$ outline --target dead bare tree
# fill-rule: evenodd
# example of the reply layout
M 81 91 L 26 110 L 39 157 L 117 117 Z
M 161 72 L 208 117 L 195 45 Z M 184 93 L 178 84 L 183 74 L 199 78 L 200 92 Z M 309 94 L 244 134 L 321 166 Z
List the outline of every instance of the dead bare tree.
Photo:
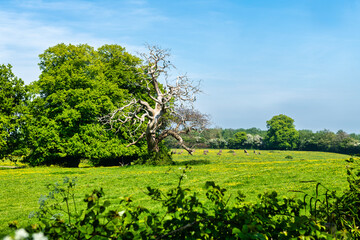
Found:
M 126 124 L 132 141 L 128 146 L 138 143 L 141 139 L 145 137 L 149 153 L 159 152 L 159 143 L 169 136 L 175 138 L 179 143 L 179 145 L 191 154 L 193 150 L 185 145 L 181 134 L 188 133 L 193 130 L 203 130 L 209 122 L 209 117 L 197 111 L 192 107 L 196 99 L 196 95 L 200 92 L 199 82 L 194 82 L 189 80 L 186 75 L 177 76 L 171 83 L 168 78 L 168 71 L 175 67 L 168 61 L 169 51 L 155 46 L 148 46 L 149 54 L 141 54 L 144 61 L 142 66 L 141 85 L 144 86 L 150 100 L 146 100 L 135 97 L 116 110 L 100 119 L 104 124 L 109 124 L 112 128 Z

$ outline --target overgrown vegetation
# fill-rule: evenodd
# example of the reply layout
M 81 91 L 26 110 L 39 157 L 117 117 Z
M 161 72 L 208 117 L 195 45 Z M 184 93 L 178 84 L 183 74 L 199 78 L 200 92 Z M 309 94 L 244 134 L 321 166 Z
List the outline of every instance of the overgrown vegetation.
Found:
M 147 195 L 153 200 L 161 203 L 163 211 L 151 211 L 146 208 L 132 204 L 132 197 L 125 197 L 120 202 L 120 207 L 116 209 L 111 208 L 111 202 L 102 200 L 104 193 L 102 189 L 95 190 L 83 198 L 87 206 L 83 209 L 78 209 L 74 200 L 75 181 L 64 178 L 64 185 L 54 184 L 49 185 L 50 193 L 40 199 L 40 209 L 34 214 L 38 219 L 37 223 L 25 228 L 27 232 L 42 232 L 51 239 L 132 239 L 136 238 L 147 239 L 293 239 L 301 238 L 308 239 L 356 239 L 360 237 L 359 224 L 360 226 L 358 202 L 360 195 L 360 177 L 359 165 L 352 159 L 348 159 L 349 166 L 347 171 L 349 187 L 344 193 L 339 196 L 325 187 L 321 190 L 322 183 L 316 184 L 316 196 L 305 195 L 303 199 L 279 198 L 276 191 L 258 195 L 258 201 L 254 204 L 244 203 L 245 195 L 239 192 L 235 198 L 235 206 L 228 206 L 230 196 L 226 196 L 226 189 L 219 186 L 212 181 L 205 182 L 207 201 L 200 201 L 197 194 L 182 186 L 182 182 L 186 176 L 187 168 L 183 168 L 177 185 L 165 192 L 157 188 L 147 187 Z

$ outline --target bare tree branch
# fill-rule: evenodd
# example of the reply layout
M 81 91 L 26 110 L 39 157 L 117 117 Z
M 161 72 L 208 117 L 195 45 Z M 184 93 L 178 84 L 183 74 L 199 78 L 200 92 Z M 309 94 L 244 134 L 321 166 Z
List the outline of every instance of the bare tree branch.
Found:
M 163 49 L 156 46 L 152 46 L 146 45 L 149 51 L 148 54 L 141 54 L 144 61 L 141 67 L 143 74 L 139 76 L 148 96 L 153 101 L 147 101 L 143 99 L 135 98 L 131 100 L 123 106 L 104 116 L 99 119 L 102 123 L 109 125 L 111 130 L 115 126 L 120 127 L 126 124 L 132 124 L 128 131 L 132 141 L 128 146 L 136 144 L 145 136 L 148 146 L 148 152 L 158 152 L 160 142 L 167 137 L 171 136 L 177 140 L 181 146 L 191 154 L 192 150 L 186 146 L 180 134 L 187 133 L 193 130 L 200 130 L 205 128 L 208 123 L 208 116 L 201 113 L 193 109 L 193 104 L 196 100 L 196 96 L 200 92 L 200 82 L 196 82 L 190 81 L 186 75 L 179 76 L 171 84 L 168 80 L 168 71 L 174 67 L 168 59 L 170 55 L 169 50 Z M 139 135 L 138 131 L 146 124 L 146 130 Z M 164 76 L 165 82 L 162 84 L 158 81 Z

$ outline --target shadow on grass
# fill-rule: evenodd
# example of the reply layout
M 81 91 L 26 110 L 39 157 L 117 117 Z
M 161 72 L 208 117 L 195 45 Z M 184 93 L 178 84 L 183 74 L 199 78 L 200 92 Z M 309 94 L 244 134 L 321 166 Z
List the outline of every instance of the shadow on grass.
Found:
M 0 170 L 17 169 L 24 168 L 26 168 L 26 166 L 0 166 Z
M 68 175 L 75 174 L 84 174 L 87 172 L 83 171 L 61 171 L 57 172 L 53 172 L 49 174 L 56 174 L 54 175 L 58 174 L 62 175 L 63 174 L 70 174 Z
M 181 161 L 177 162 L 176 160 L 175 165 L 190 165 L 188 166 L 193 165 L 204 165 L 212 163 L 208 160 L 189 160 L 187 161 Z

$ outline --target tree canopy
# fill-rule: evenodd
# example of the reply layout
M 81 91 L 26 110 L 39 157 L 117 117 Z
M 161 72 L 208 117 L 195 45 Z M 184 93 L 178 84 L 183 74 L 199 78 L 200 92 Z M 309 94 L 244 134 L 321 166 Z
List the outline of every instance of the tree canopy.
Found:
M 279 149 L 283 150 L 294 149 L 296 148 L 299 140 L 299 134 L 294 125 L 294 120 L 286 115 L 281 114 L 273 117 L 268 121 L 266 122 L 268 130 L 266 135 L 265 140 L 268 145 L 269 149 Z
M 142 152 L 140 144 L 130 148 L 126 147 L 129 136 L 120 128 L 117 135 L 112 131 L 108 131 L 99 123 L 98 118 L 115 109 L 117 104 L 130 99 L 132 95 L 141 95 L 141 88 L 138 81 L 140 59 L 129 54 L 119 45 L 105 45 L 96 50 L 86 44 L 76 45 L 59 44 L 46 50 L 40 57 L 40 68 L 42 72 L 38 80 L 31 85 L 33 99 L 30 105 L 30 112 L 28 128 L 28 143 L 31 150 L 28 160 L 31 164 L 61 164 L 69 166 L 76 166 L 82 158 L 87 158 L 96 165 L 105 165 L 129 161 Z
M 231 149 L 239 149 L 243 147 L 245 142 L 248 138 L 246 132 L 238 132 L 234 134 L 234 138 L 230 138 L 228 141 L 228 147 Z
M 12 67 L 10 64 L 6 65 L 1 64 L 0 67 L 0 159 L 11 154 L 18 154 L 13 152 L 18 150 L 24 136 L 23 135 L 24 133 L 22 128 L 24 115 L 23 114 L 25 110 L 26 90 L 23 81 L 15 76 L 12 71 Z

